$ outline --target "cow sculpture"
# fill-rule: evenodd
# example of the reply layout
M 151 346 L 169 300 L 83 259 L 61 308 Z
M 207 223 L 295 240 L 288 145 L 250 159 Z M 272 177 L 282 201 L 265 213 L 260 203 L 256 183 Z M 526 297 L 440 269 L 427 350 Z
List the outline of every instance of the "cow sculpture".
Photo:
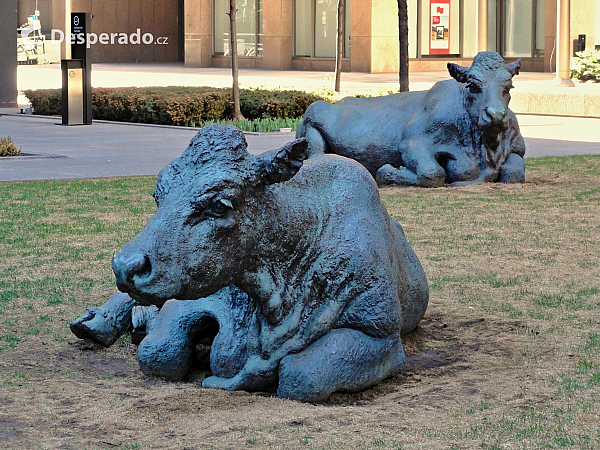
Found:
M 334 392 L 361 390 L 399 372 L 405 360 L 400 336 L 413 330 L 424 315 L 428 301 L 428 286 L 424 273 L 399 224 L 390 217 L 380 201 L 376 183 L 359 163 L 333 154 L 307 159 L 307 141 L 301 138 L 276 151 L 256 157 L 247 153 L 244 135 L 233 127 L 209 126 L 199 132 L 183 155 L 160 172 L 154 196 L 159 209 L 143 230 L 114 257 L 112 265 L 121 294 L 107 310 L 132 309 L 131 298 L 139 304 L 159 306 L 145 324 L 147 334 L 137 353 L 144 373 L 180 380 L 189 370 L 192 352 L 198 341 L 210 346 L 211 376 L 202 381 L 204 386 L 236 390 L 277 390 L 278 396 L 304 401 L 323 401 Z M 82 337 L 94 337 L 83 329 L 97 317 L 111 317 L 101 306 L 72 324 Z
M 309 154 L 334 153 L 354 159 L 364 165 L 376 179 L 379 185 L 391 184 L 430 187 L 438 187 L 445 183 L 463 184 L 487 181 L 524 182 L 525 165 L 524 161 L 525 145 L 514 113 L 508 109 L 513 76 L 519 73 L 520 60 L 507 65 L 500 55 L 494 52 L 480 52 L 476 56 L 470 69 L 448 62 L 448 69 L 453 79 L 436 83 L 429 91 L 407 92 L 376 98 L 347 98 L 335 104 L 318 101 L 309 107 L 297 132 L 297 138 L 306 137 L 309 141 Z

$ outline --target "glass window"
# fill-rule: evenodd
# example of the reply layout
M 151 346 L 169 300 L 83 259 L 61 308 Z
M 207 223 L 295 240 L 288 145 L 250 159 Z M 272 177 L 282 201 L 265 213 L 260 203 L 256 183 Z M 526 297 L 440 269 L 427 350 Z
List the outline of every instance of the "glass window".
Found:
M 532 0 L 505 0 L 504 15 L 504 57 L 532 57 L 532 39 L 533 17 L 533 9 Z
M 237 37 L 237 50 L 240 57 L 263 56 L 262 29 L 262 0 L 239 0 L 237 3 L 238 10 L 236 15 Z M 214 0 L 214 54 L 219 55 L 230 55 L 229 21 L 229 0 Z
M 296 0 L 295 5 L 295 54 L 298 56 L 305 56 L 310 57 L 312 53 L 311 49 L 312 45 L 312 41 L 311 37 L 312 31 L 311 25 L 312 19 L 312 14 L 311 10 L 312 4 L 312 0 Z
M 544 56 L 545 42 L 545 0 L 536 0 L 536 31 L 535 52 L 534 56 L 539 57 Z
M 315 21 L 315 57 L 335 57 L 336 43 L 337 17 L 337 0 L 316 0 Z
M 295 14 L 295 56 L 335 58 L 337 37 L 337 0 L 296 0 L 294 8 Z M 345 4 L 344 49 L 344 57 L 349 57 L 350 51 L 350 0 L 346 0 Z

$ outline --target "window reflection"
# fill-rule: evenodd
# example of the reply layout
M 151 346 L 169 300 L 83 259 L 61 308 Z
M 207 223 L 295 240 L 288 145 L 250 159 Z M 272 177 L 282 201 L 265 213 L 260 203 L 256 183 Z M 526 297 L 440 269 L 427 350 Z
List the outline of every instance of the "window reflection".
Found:
M 295 56 L 336 58 L 337 28 L 337 0 L 296 0 L 294 8 L 295 16 Z M 350 0 L 346 0 L 345 4 L 344 49 L 344 57 L 349 57 L 350 51 Z
M 262 15 L 262 8 L 263 0 L 237 0 L 237 6 L 238 10 L 236 15 L 237 37 L 237 48 L 238 56 L 243 57 L 263 56 Z M 219 55 L 230 55 L 229 18 L 228 14 L 229 10 L 229 0 L 214 0 L 214 54 Z

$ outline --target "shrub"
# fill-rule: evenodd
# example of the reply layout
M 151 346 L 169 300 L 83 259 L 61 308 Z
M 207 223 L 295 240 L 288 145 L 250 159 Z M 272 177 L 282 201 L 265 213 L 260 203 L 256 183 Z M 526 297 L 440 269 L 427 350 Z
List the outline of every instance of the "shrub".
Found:
M 600 50 L 586 50 L 576 53 L 577 57 L 573 61 L 573 67 L 571 71 L 571 77 L 584 81 L 592 80 L 600 83 Z
M 208 121 L 212 122 L 232 119 L 233 114 L 231 90 L 227 88 L 195 87 L 152 87 L 150 88 L 97 88 L 93 90 L 92 99 L 93 119 L 156 124 L 191 126 Z M 258 88 L 240 90 L 241 113 L 249 120 L 268 118 L 300 118 L 310 104 L 324 98 L 316 94 L 293 90 L 271 90 Z M 61 90 L 47 90 L 25 91 L 25 95 L 31 103 L 35 114 L 42 115 L 61 115 Z
M 0 138 L 0 157 L 17 156 L 21 156 L 22 154 L 21 148 L 16 147 L 11 138 L 7 137 L 8 138 Z

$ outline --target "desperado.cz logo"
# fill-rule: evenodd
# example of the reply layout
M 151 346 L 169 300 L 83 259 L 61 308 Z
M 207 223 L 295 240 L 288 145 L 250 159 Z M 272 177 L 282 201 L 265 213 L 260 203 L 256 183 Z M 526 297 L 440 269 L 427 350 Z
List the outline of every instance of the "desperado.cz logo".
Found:
M 85 44 L 88 49 L 94 44 L 109 45 L 119 44 L 120 45 L 149 45 L 153 44 L 160 45 L 168 45 L 168 37 L 159 37 L 155 39 L 153 34 L 149 33 L 142 34 L 139 28 L 135 32 L 130 34 L 124 33 L 104 33 L 98 34 L 94 33 L 78 34 L 69 33 L 66 37 L 66 41 L 71 44 Z M 34 41 L 30 40 L 29 36 L 34 30 L 33 24 L 23 28 L 21 32 L 24 46 L 35 45 Z M 65 41 L 65 34 L 62 30 L 56 29 L 51 29 L 51 39 L 61 43 Z M 79 18 L 75 17 L 76 21 Z

